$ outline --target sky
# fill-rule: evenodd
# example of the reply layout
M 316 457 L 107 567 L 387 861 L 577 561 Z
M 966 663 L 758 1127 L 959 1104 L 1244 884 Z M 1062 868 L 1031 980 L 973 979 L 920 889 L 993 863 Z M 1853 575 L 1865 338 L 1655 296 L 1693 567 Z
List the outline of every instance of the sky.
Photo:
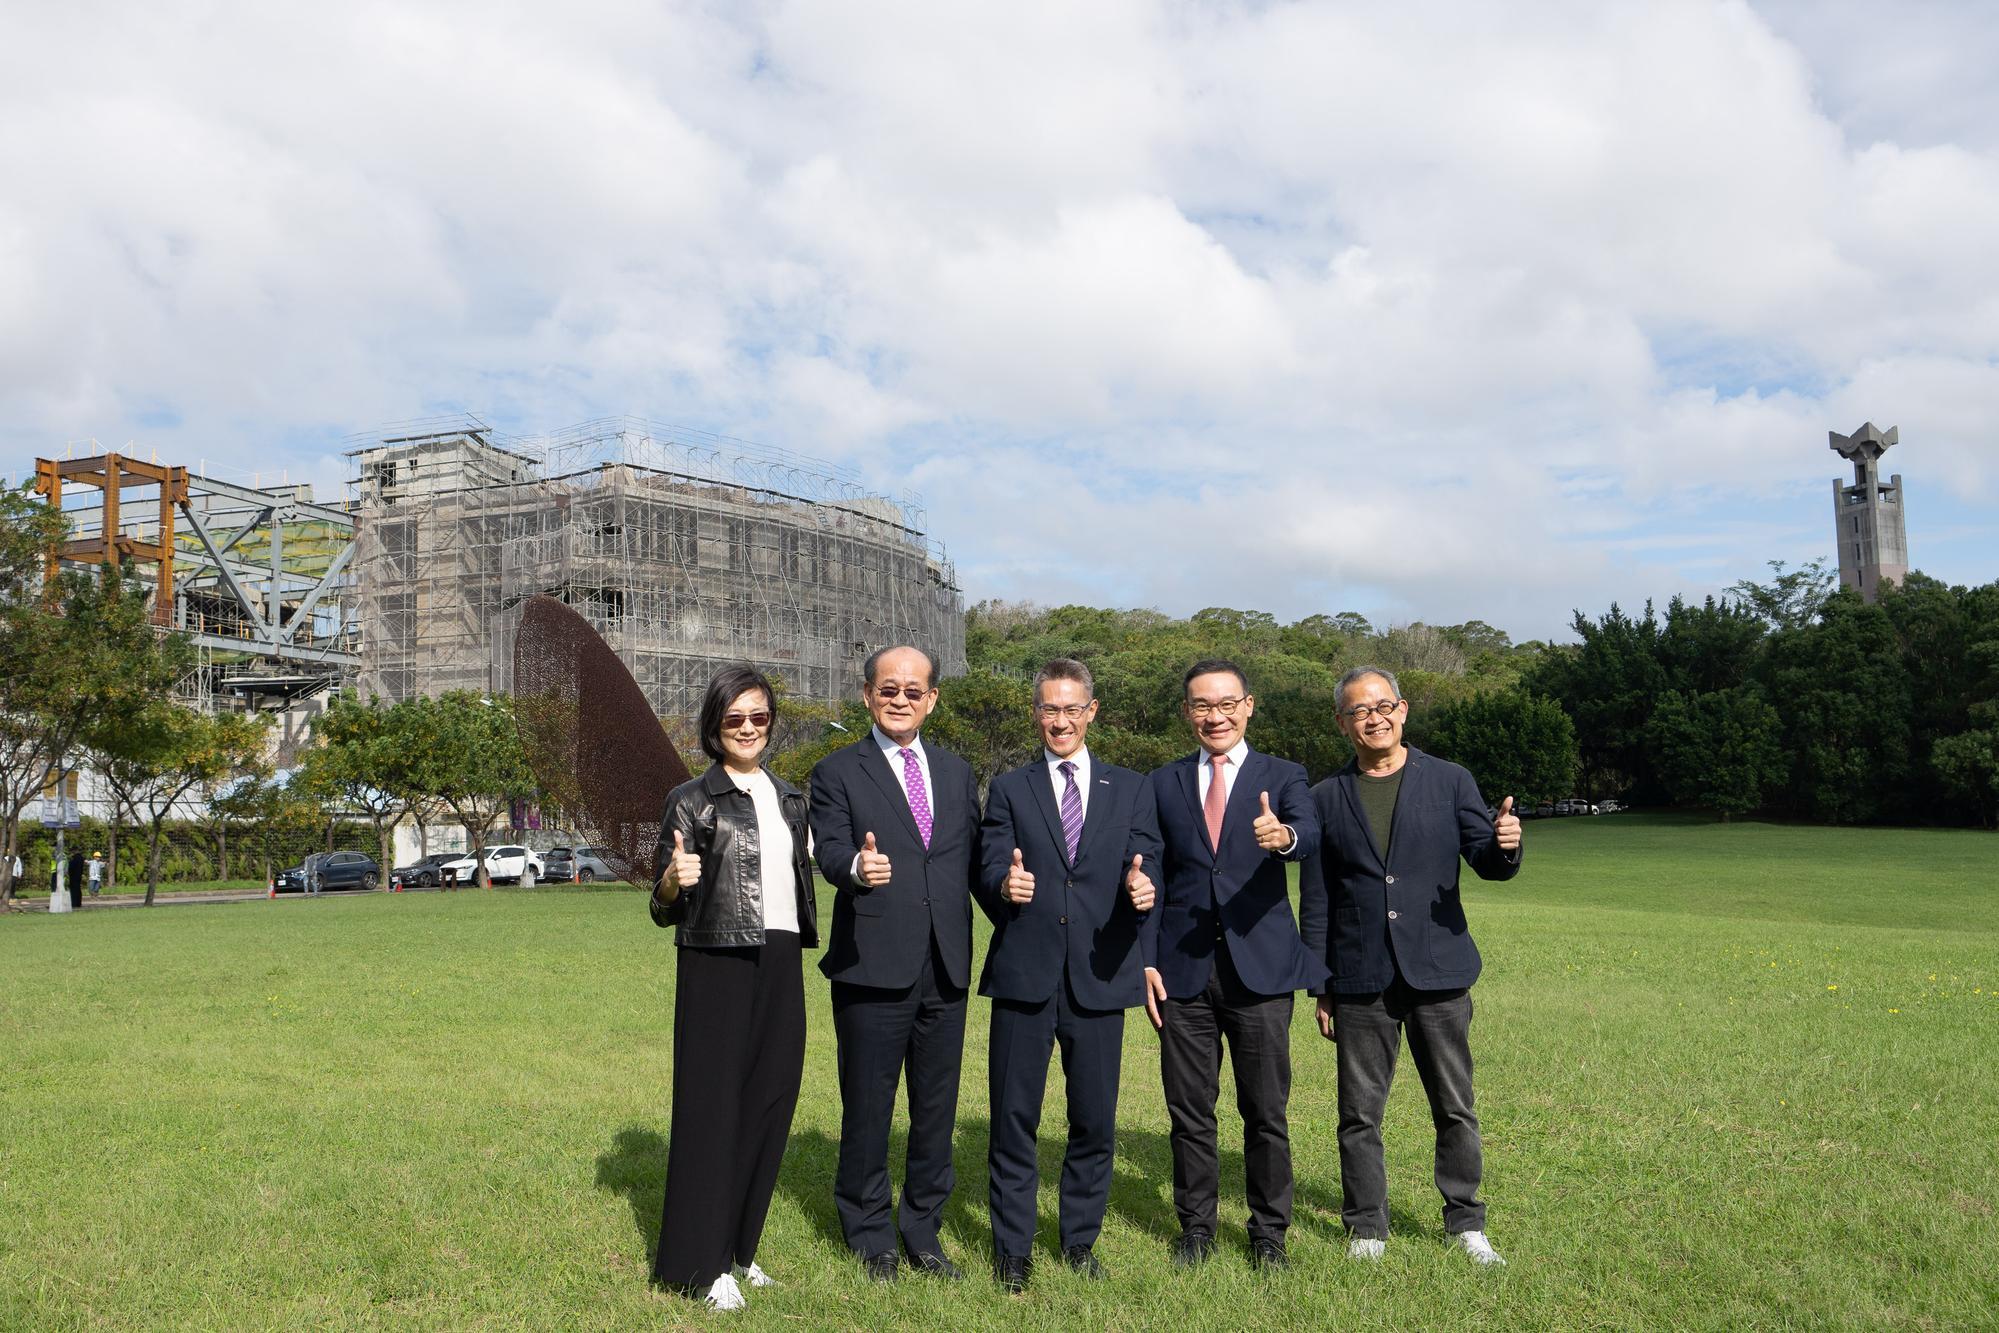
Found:
M 1999 578 L 1999 32 L 1982 6 L 1923 3 L 1146 3 L 1139 0 L 871 3 L 349 3 L 0 3 L 0 472 L 18 481 L 37 457 L 115 449 L 241 481 L 306 480 L 339 496 L 357 431 L 460 411 L 525 437 L 627 413 L 828 459 L 888 495 L 918 494 L 968 599 L 1271 611 L 1283 620 L 1356 609 L 1377 623 L 1488 621 L 1520 638 L 1566 638 L 1571 613 L 1707 593 L 1833 552 L 1830 431 L 1899 426 L 1912 563 L 1955 584 Z

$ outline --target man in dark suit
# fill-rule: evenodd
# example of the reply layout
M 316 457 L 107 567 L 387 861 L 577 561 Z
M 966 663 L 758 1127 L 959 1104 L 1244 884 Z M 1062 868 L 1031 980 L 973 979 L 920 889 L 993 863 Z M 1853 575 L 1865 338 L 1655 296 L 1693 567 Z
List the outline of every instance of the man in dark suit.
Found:
M 1201 748 L 1150 776 L 1164 846 L 1162 891 L 1156 930 L 1147 933 L 1147 1011 L 1160 1029 L 1162 1078 L 1171 1125 L 1175 1207 L 1183 1230 L 1172 1251 L 1176 1265 L 1199 1264 L 1212 1254 L 1218 1225 L 1219 1170 L 1216 1109 L 1223 1042 L 1229 1047 L 1243 1123 L 1250 1259 L 1256 1267 L 1283 1268 L 1294 1193 L 1287 1113 L 1291 1077 L 1289 1034 L 1296 990 L 1320 987 L 1328 971 L 1306 951 L 1291 911 L 1286 862 L 1302 859 L 1318 840 L 1318 822 L 1302 766 L 1250 750 L 1245 735 L 1255 704 L 1239 665 L 1219 659 L 1196 662 L 1183 677 L 1183 709 Z
M 1007 1291 L 1021 1292 L 1030 1278 L 1038 1183 L 1037 1138 L 1051 1050 L 1059 1042 L 1067 1090 L 1069 1135 L 1060 1180 L 1059 1233 L 1064 1262 L 1092 1279 L 1104 1276 L 1092 1249 L 1101 1229 L 1112 1176 L 1124 1011 L 1146 1000 L 1139 935 L 1153 902 L 1160 847 L 1155 803 L 1145 777 L 1092 757 L 1084 739 L 1097 710 L 1090 674 L 1082 663 L 1062 658 L 1045 665 L 1034 680 L 1035 718 L 1045 749 L 1042 757 L 991 782 L 983 825 L 981 905 L 995 924 L 979 991 L 991 999 L 989 1196 L 996 1277 Z
M 869 735 L 819 761 L 810 779 L 810 822 L 820 873 L 837 889 L 821 971 L 831 980 L 843 1115 L 834 1195 L 845 1239 L 876 1281 L 893 1281 L 898 1274 L 897 1233 L 913 1267 L 952 1280 L 962 1275 L 942 1250 L 940 1217 L 955 1183 L 952 1150 L 970 972 L 970 903 L 978 878 L 978 795 L 970 767 L 962 758 L 923 742 L 920 729 L 937 702 L 937 660 L 925 650 L 900 645 L 878 651 L 865 664 L 864 698 L 875 723 Z M 900 1208 L 892 1226 L 888 1146 L 897 1088 L 906 1071 L 910 1127 Z
M 1300 912 L 1306 946 L 1325 962 L 1331 974 L 1317 1005 L 1321 1034 L 1337 1042 L 1339 1129 L 1343 1208 L 1351 1258 L 1380 1259 L 1387 1236 L 1386 1178 L 1380 1124 L 1404 1033 L 1431 1108 L 1435 1137 L 1434 1179 L 1444 1200 L 1444 1223 L 1453 1243 L 1482 1265 L 1504 1263 L 1485 1235 L 1485 1206 L 1476 1196 L 1482 1173 L 1482 1151 L 1473 1099 L 1469 1030 L 1473 1009 L 1469 991 L 1482 966 L 1459 898 L 1459 858 L 1485 880 L 1510 880 L 1521 866 L 1521 829 L 1508 795 L 1496 812 L 1485 804 L 1469 771 L 1402 743 L 1408 709 L 1390 672 L 1363 666 L 1345 674 L 1338 687 L 1339 725 L 1355 747 L 1355 760 L 1312 790 L 1321 826 L 1319 845 L 1302 870 Z

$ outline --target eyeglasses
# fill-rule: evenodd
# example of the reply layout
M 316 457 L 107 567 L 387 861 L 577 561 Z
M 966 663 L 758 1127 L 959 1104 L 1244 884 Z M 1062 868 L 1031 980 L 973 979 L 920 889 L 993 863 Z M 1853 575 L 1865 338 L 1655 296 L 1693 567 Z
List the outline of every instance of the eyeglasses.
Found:
M 1363 704 L 1339 711 L 1340 715 L 1356 723 L 1360 722 L 1372 714 L 1386 719 L 1393 715 L 1406 701 L 1398 700 L 1382 701 L 1372 705 Z
M 1205 700 L 1190 700 L 1187 704 L 1188 711 L 1195 717 L 1204 719 L 1211 716 L 1232 717 L 1249 696 L 1240 696 L 1211 701 Z
M 767 711 L 759 711 L 751 713 L 727 713 L 722 720 L 722 728 L 726 731 L 740 730 L 746 723 L 757 730 L 767 729 L 771 721 L 771 713 Z
M 883 702 L 892 702 L 900 696 L 913 703 L 919 701 L 932 691 L 932 686 L 912 686 L 898 687 L 892 684 L 880 686 L 875 692 Z
M 1091 705 L 1087 704 L 1079 705 L 1035 704 L 1034 709 L 1044 719 L 1053 720 L 1058 717 L 1072 721 L 1080 720 L 1088 711 Z

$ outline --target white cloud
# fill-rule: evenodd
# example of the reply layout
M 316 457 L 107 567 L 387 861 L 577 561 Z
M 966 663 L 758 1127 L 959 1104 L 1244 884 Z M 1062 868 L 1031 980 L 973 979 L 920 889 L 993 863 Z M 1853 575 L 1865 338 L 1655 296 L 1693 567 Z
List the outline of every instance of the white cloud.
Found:
M 529 431 L 630 411 L 854 463 L 887 492 L 920 487 L 973 595 L 1069 597 L 1185 610 L 1231 600 L 1291 615 L 1356 606 L 1385 618 L 1483 619 L 1547 634 L 1575 607 L 1702 590 L 1814 553 L 1828 430 L 1899 423 L 1911 492 L 1960 529 L 1999 487 L 1999 253 L 1999 97 L 1990 90 L 1991 26 L 1969 5 L 1427 6 L 964 3 L 356 5 L 313 13 L 250 4 L 44 7 L 15 17 L 0 83 L 0 430 L 11 470 L 77 436 L 334 483 L 347 430 L 463 406 Z M 1220 531 L 1213 557 L 1178 558 L 1190 534 Z

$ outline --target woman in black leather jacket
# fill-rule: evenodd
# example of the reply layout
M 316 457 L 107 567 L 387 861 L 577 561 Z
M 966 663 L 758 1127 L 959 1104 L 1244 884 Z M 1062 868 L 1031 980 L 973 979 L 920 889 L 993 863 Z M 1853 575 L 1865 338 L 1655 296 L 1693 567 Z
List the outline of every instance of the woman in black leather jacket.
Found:
M 699 1297 L 718 1310 L 744 1308 L 739 1277 L 753 1287 L 771 1283 L 755 1258 L 801 1084 L 805 1029 L 801 949 L 818 943 L 803 794 L 762 767 L 774 719 L 774 692 L 765 676 L 745 664 L 718 670 L 706 692 L 699 721 L 702 748 L 715 762 L 706 772 L 670 792 L 661 817 L 657 862 L 662 871 L 649 902 L 655 924 L 678 926 L 670 1148 L 654 1280 Z

